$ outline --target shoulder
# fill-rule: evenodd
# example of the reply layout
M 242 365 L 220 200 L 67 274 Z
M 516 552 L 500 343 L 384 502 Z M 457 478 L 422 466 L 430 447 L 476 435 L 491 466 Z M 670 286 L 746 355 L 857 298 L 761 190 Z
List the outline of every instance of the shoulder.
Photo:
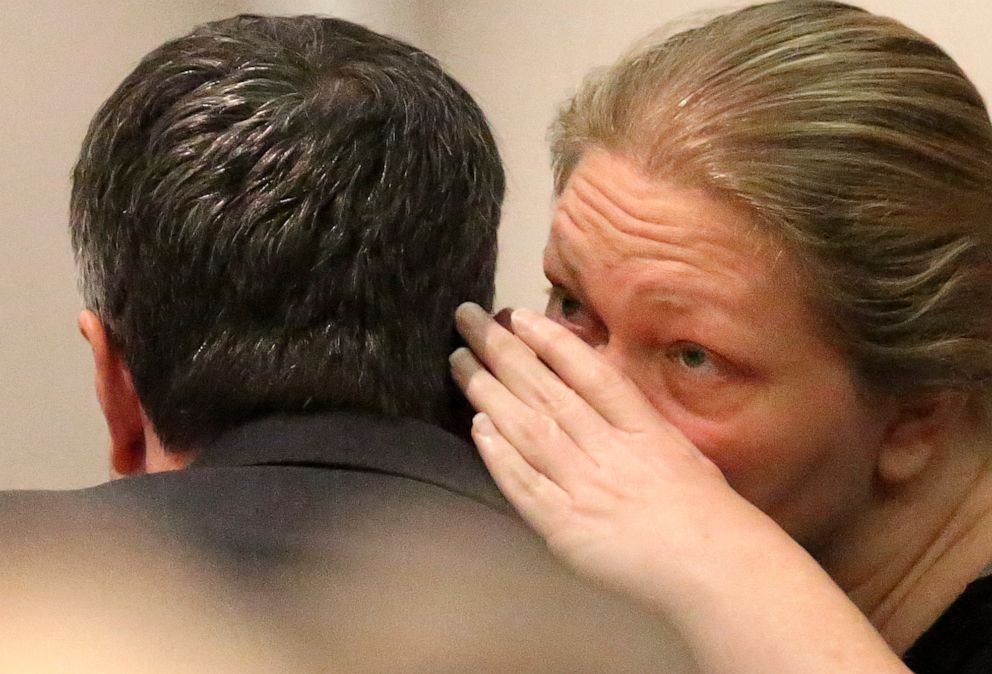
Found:
M 0 563 L 9 579 L 8 589 L 36 601 L 38 589 L 64 585 L 70 601 L 87 608 L 109 596 L 125 613 L 157 606 L 193 607 L 199 616 L 267 629 L 277 619 L 281 630 L 323 637 L 300 644 L 298 650 L 322 661 L 361 661 L 372 669 L 449 670 L 520 669 L 541 661 L 548 671 L 652 671 L 658 662 L 672 663 L 673 646 L 655 620 L 616 597 L 585 585 L 560 566 L 518 519 L 469 498 L 423 482 L 358 471 L 309 471 L 302 467 L 270 466 L 249 468 L 205 468 L 177 474 L 122 481 L 74 492 L 0 492 L 0 522 L 24 518 L 14 548 L 19 551 Z M 99 595 L 76 595 L 76 580 L 100 589 Z M 338 494 L 329 500 L 314 495 L 327 489 Z
M 381 533 L 392 529 L 441 541 L 446 538 L 428 530 L 437 522 L 447 522 L 453 532 L 458 522 L 472 522 L 474 530 L 487 532 L 487 540 L 507 542 L 533 538 L 521 521 L 508 512 L 434 484 L 372 470 L 300 465 L 226 465 L 193 467 L 185 470 L 126 478 L 83 489 L 59 491 L 0 491 L 0 530 L 5 532 L 5 547 L 19 545 L 34 548 L 64 544 L 75 539 L 119 543 L 139 530 L 229 557 L 244 557 L 262 565 L 268 552 L 281 556 L 293 551 L 319 553 L 379 538 Z

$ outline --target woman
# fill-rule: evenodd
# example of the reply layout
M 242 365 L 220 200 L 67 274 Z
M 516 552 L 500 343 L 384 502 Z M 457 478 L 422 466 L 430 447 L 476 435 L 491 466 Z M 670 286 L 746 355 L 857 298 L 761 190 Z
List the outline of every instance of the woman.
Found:
M 552 289 L 546 319 L 526 311 L 512 312 L 509 332 L 472 305 L 459 309 L 458 323 L 471 348 L 452 354 L 453 376 L 479 411 L 472 435 L 493 476 L 524 518 L 576 569 L 643 600 L 677 626 L 704 672 L 881 671 L 992 671 L 992 588 L 979 579 L 992 559 L 992 445 L 989 411 L 992 364 L 992 127 L 980 95 L 950 58 L 931 42 L 898 23 L 840 3 L 789 0 L 742 9 L 700 27 L 642 47 L 585 84 L 554 124 L 553 154 L 558 199 L 544 264 Z

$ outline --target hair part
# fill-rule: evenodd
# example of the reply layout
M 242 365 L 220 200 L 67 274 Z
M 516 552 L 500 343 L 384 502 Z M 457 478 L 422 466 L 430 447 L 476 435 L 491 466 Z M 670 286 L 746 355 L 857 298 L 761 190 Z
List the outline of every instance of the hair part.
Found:
M 245 15 L 207 24 L 149 53 L 94 117 L 73 175 L 71 230 L 85 301 L 102 319 L 131 371 L 138 394 L 163 444 L 175 450 L 196 449 L 227 429 L 262 415 L 353 407 L 447 424 L 453 418 L 457 395 L 447 373 L 447 355 L 454 347 L 453 312 L 465 300 L 491 306 L 498 225 L 505 180 L 495 143 L 481 109 L 432 57 L 409 45 L 342 20 L 310 16 L 266 17 Z
M 809 286 L 810 301 L 871 391 L 902 394 L 949 387 L 987 396 L 992 375 L 992 126 L 980 94 L 952 59 L 928 39 L 897 22 L 842 3 L 819 0 L 785 0 L 745 8 L 670 37 L 648 41 L 608 69 L 594 74 L 562 109 L 551 131 L 556 190 L 560 192 L 584 154 L 595 147 L 631 157 L 651 175 L 713 189 L 748 208 L 760 224 L 781 240 L 798 263 Z

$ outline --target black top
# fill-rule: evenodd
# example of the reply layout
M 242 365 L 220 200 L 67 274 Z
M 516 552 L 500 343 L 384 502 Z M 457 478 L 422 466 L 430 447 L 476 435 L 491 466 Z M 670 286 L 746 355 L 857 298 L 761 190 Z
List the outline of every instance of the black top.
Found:
M 905 655 L 904 661 L 908 667 L 918 674 L 992 674 L 992 577 L 986 576 L 971 583 L 964 592 L 914 644 Z

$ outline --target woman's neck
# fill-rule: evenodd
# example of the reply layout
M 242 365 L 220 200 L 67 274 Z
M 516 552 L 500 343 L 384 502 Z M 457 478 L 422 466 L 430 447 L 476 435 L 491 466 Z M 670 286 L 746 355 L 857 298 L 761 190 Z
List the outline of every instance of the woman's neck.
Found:
M 902 654 L 992 561 L 992 452 L 984 442 L 953 442 L 953 448 L 943 452 L 913 483 L 880 495 L 870 513 L 841 538 L 845 542 L 820 557 L 820 562 L 872 622 L 895 651 Z

